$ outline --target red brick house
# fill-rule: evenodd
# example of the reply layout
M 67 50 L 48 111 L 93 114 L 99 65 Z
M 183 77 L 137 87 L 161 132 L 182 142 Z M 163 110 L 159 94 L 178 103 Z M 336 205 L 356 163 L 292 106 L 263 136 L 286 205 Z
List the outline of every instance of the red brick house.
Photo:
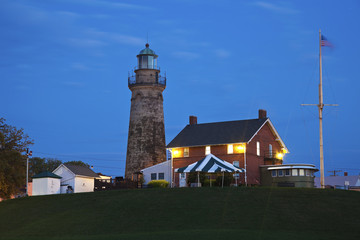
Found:
M 198 124 L 196 117 L 190 116 L 190 123 L 167 145 L 167 149 L 172 152 L 173 162 L 173 170 L 179 168 L 183 167 L 203 159 L 207 154 L 211 153 L 221 159 L 229 162 L 238 167 L 246 169 L 246 173 L 240 174 L 240 181 L 242 184 L 255 185 L 260 185 L 260 165 L 273 165 L 282 164 L 283 157 L 288 151 L 286 147 L 269 118 L 267 118 L 265 110 L 259 110 L 259 117 L 255 119 L 221 122 Z M 179 176 L 184 179 L 184 175 L 174 173 L 175 186 L 179 186 Z

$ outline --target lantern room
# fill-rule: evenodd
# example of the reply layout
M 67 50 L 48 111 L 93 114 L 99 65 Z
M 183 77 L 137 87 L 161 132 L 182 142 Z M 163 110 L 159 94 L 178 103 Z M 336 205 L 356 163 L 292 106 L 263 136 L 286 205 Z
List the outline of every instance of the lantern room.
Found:
M 138 69 L 157 69 L 157 57 L 158 57 L 153 50 L 149 48 L 149 44 L 147 43 L 145 44 L 146 48 L 140 51 L 141 52 L 137 55 L 138 61 Z

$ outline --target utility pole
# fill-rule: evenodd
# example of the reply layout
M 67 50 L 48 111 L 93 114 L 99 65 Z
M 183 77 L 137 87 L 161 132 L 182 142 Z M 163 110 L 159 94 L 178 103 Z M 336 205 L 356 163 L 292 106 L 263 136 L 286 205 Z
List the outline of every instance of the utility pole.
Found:
M 327 171 L 333 174 L 329 176 L 337 176 L 337 174 L 335 173 L 342 172 L 342 170 L 334 170 L 330 171 Z
M 28 196 L 28 180 L 29 164 L 29 156 L 32 156 L 32 151 L 28 151 L 30 150 L 27 148 L 27 152 L 26 157 L 27 155 L 26 171 L 26 186 L 25 184 L 26 188 L 26 196 Z
M 322 122 L 323 118 L 322 114 L 324 106 L 338 106 L 338 104 L 324 104 L 323 102 L 323 98 L 322 77 L 322 62 L 321 47 L 326 45 L 323 45 L 322 40 L 321 30 L 319 30 L 319 81 L 319 104 L 301 104 L 302 106 L 309 105 L 317 106 L 319 111 L 319 127 L 320 147 L 320 180 L 321 188 L 325 188 L 324 171 L 324 164 L 323 143 L 323 124 Z

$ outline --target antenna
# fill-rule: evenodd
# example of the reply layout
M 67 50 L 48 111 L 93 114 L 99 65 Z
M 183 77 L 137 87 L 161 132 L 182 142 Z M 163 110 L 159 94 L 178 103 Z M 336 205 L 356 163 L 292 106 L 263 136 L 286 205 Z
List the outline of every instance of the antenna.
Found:
M 148 31 L 147 33 L 147 37 L 146 35 L 147 39 L 147 43 L 149 43 L 148 38 Z

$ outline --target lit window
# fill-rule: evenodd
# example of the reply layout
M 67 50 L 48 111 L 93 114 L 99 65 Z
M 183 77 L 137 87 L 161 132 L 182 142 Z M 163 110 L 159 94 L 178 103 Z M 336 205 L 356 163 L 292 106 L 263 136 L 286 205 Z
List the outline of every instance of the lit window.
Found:
M 189 148 L 184 148 L 183 156 L 185 157 L 189 157 Z
M 256 143 L 256 148 L 257 156 L 260 156 L 260 143 L 258 140 Z
M 159 173 L 158 175 L 158 179 L 161 180 L 165 179 L 164 178 L 164 173 Z
M 272 170 L 272 177 L 276 177 L 277 175 L 276 170 Z
M 285 176 L 290 176 L 290 171 L 291 170 L 287 169 L 285 171 Z
M 233 166 L 238 167 L 239 167 L 239 161 L 233 161 Z
M 283 170 L 278 170 L 278 176 L 283 176 Z
M 227 144 L 227 153 L 229 154 L 233 154 L 233 144 L 229 144 L 228 146 Z
M 304 169 L 299 169 L 299 176 L 305 176 L 305 172 Z
M 154 173 L 151 173 L 151 180 L 156 180 L 156 175 L 158 174 Z
M 205 151 L 205 155 L 207 155 L 211 153 L 211 149 L 210 146 L 206 146 Z
M 292 176 L 298 176 L 298 170 L 296 169 L 292 169 Z

